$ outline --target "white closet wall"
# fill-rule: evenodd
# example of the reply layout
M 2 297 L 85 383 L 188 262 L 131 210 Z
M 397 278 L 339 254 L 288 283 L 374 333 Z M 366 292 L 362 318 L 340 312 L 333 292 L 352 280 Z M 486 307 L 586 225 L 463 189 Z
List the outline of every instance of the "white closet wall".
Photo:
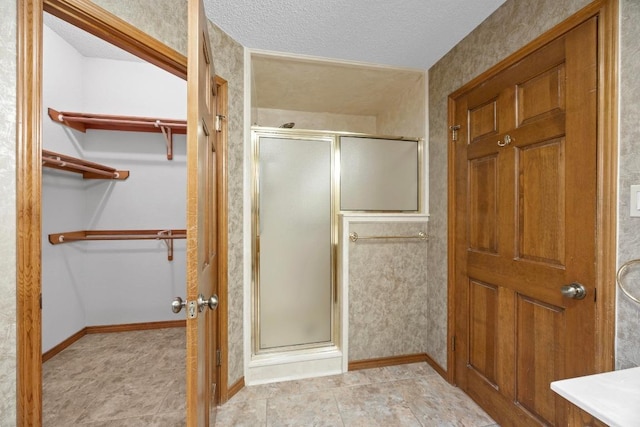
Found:
M 45 113 L 43 141 L 44 148 L 130 171 L 130 177 L 125 181 L 83 180 L 80 175 L 46 169 L 43 175 L 43 326 L 43 352 L 48 350 L 85 326 L 109 325 L 184 319 L 183 313 L 176 315 L 170 311 L 171 299 L 185 294 L 185 240 L 174 240 L 174 261 L 168 261 L 164 241 L 95 241 L 51 246 L 47 239 L 49 233 L 89 229 L 183 229 L 186 223 L 186 180 L 185 135 L 174 135 L 174 160 L 167 160 L 165 139 L 162 134 L 93 130 L 84 134 L 52 122 Z M 75 52 L 76 61 L 67 61 L 61 51 L 69 51 L 73 56 L 73 49 L 45 26 L 44 106 L 64 111 L 179 119 L 186 119 L 186 82 L 148 63 L 84 57 Z M 67 194 L 73 203 L 65 203 L 57 193 Z M 77 103 L 64 103 L 72 92 Z M 62 134 L 60 141 L 49 139 L 55 133 Z M 69 304 L 68 295 L 75 296 L 75 304 Z
M 86 182 L 77 175 L 51 169 L 43 169 L 42 190 L 42 295 L 43 302 L 42 319 L 43 352 L 47 350 L 83 328 L 86 324 L 86 315 L 84 305 L 84 276 L 82 258 L 83 254 L 81 245 L 64 245 L 52 246 L 47 239 L 49 233 L 79 229 L 84 223 L 84 191 Z M 83 57 L 49 28 L 44 26 L 43 71 L 43 99 L 44 109 L 42 122 L 43 148 L 80 157 L 84 134 L 71 131 L 51 121 L 46 114 L 47 105 L 55 105 L 60 109 L 71 111 L 81 111 L 83 107 L 82 100 L 82 86 L 78 84 L 82 77 L 82 67 Z

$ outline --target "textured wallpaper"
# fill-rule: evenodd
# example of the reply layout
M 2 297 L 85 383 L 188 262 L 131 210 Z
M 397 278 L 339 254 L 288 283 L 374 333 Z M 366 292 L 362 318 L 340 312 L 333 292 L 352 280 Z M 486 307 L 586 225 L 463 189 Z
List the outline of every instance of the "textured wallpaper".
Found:
M 429 325 L 438 325 L 430 330 L 428 338 L 428 349 L 439 349 L 430 356 L 446 369 L 447 284 L 447 98 L 450 93 L 580 9 L 588 4 L 590 0 L 550 0 L 528 1 L 508 0 L 429 70 L 429 162 L 430 232 L 428 268 L 429 272 Z
M 16 414 L 16 285 L 15 279 L 16 253 L 15 245 L 16 239 L 15 229 L 16 219 L 15 215 L 16 207 L 15 179 L 16 167 L 16 38 L 16 0 L 5 0 L 0 3 L 0 14 L 3 18 L 3 23 L 0 27 L 0 228 L 0 299 L 0 426 L 10 426 L 15 424 Z
M 433 326 L 429 323 L 427 314 L 430 296 L 427 285 L 427 242 L 422 240 L 396 239 L 380 241 L 364 240 L 349 244 L 349 361 L 354 361 L 393 356 L 407 355 L 428 352 L 427 341 L 428 330 Z M 427 232 L 427 222 L 407 223 L 352 223 L 349 232 L 355 231 L 360 235 L 414 235 L 421 231 Z
M 425 110 L 426 106 L 424 95 L 420 97 L 420 94 L 425 94 L 425 76 L 420 76 L 412 87 L 408 88 L 403 92 L 396 95 L 393 99 L 389 99 L 386 110 L 378 114 L 377 119 L 377 128 L 375 132 L 379 135 L 388 135 L 421 138 L 425 138 L 427 114 Z
M 640 33 L 640 3 L 636 0 L 622 0 L 621 5 L 621 37 L 620 92 L 621 96 L 620 109 L 619 173 L 618 256 L 620 265 L 628 260 L 640 258 L 640 218 L 631 218 L 629 214 L 630 184 L 640 184 L 640 73 L 640 45 L 637 38 Z M 616 368 L 619 369 L 640 366 L 640 306 L 618 292 Z M 636 297 L 640 298 L 640 269 L 636 266 L 625 279 L 625 285 Z
M 91 0 L 96 4 L 176 50 L 186 56 L 187 51 L 187 0 L 135 0 L 131 1 L 113 0 Z
M 371 116 L 343 114 L 310 112 L 263 108 L 256 109 L 257 125 L 264 127 L 278 127 L 283 123 L 295 122 L 295 129 L 316 130 L 322 130 L 363 133 L 376 134 L 376 116 Z
M 228 192 L 228 224 L 229 228 L 228 241 L 228 335 L 229 348 L 228 385 L 232 385 L 244 376 L 243 315 L 243 194 L 244 119 L 244 48 L 216 26 L 209 24 L 209 33 L 211 37 L 216 73 L 228 82 Z

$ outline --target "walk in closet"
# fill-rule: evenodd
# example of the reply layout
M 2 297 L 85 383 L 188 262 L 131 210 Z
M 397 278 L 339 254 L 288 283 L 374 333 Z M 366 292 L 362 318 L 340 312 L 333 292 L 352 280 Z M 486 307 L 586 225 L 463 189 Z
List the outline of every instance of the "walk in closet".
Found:
M 48 406 L 48 398 L 58 387 L 59 375 L 47 375 L 47 364 L 55 362 L 59 352 L 86 334 L 184 325 L 184 316 L 172 313 L 171 300 L 185 293 L 186 155 L 186 81 L 141 60 L 46 14 L 44 30 L 42 142 L 42 319 L 44 414 L 45 425 L 59 425 L 55 418 L 47 418 L 57 407 Z M 78 356 L 78 364 L 64 381 L 73 383 L 75 374 L 110 394 L 95 396 L 91 401 L 105 401 L 115 396 L 125 405 L 127 398 L 118 393 L 136 389 L 140 395 L 150 393 L 134 370 L 145 364 L 157 364 L 165 350 L 162 346 L 175 347 L 184 352 L 184 341 L 153 343 L 145 339 L 142 330 L 134 341 L 152 346 L 147 353 L 136 350 L 135 342 L 118 349 L 118 361 L 110 360 L 84 367 L 83 344 L 73 350 Z M 135 360 L 127 375 L 139 383 L 130 385 L 117 368 L 127 355 Z M 89 414 L 85 408 L 85 421 L 101 421 L 100 412 Z M 170 384 L 148 382 L 167 393 Z M 116 386 L 102 376 L 119 375 Z M 110 338 L 114 347 L 118 341 L 116 332 Z M 182 367 L 173 367 L 179 375 Z

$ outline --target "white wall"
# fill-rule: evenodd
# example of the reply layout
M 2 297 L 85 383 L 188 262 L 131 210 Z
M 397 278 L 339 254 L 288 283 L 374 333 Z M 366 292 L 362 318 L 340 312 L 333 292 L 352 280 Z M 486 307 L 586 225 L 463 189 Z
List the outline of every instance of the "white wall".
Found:
M 146 133 L 89 131 L 85 137 L 85 158 L 130 171 L 131 175 L 126 181 L 97 183 L 86 189 L 86 229 L 183 229 L 186 224 L 186 135 L 174 135 L 174 160 L 167 160 L 165 139 L 162 134 Z M 87 242 L 84 261 L 87 275 L 85 283 L 89 298 L 85 301 L 88 325 L 101 325 L 182 319 L 184 314 L 176 315 L 170 311 L 171 300 L 176 296 L 185 296 L 185 240 L 175 240 L 174 245 L 174 261 L 168 261 L 166 247 L 162 241 Z M 84 102 L 86 111 L 108 114 L 181 119 L 186 119 L 186 82 L 147 63 L 86 58 L 84 66 Z
M 48 148 L 50 132 L 62 132 L 65 137 L 55 150 L 131 172 L 126 181 L 82 180 L 80 176 L 66 172 L 45 172 L 43 195 L 43 219 L 49 217 L 46 230 L 43 223 L 44 243 L 49 233 L 85 229 L 182 229 L 186 223 L 186 143 L 184 135 L 174 135 L 174 159 L 167 161 L 165 140 L 162 134 L 88 130 L 86 134 L 71 130 L 45 119 L 44 146 Z M 170 309 L 171 299 L 185 294 L 185 240 L 175 240 L 174 261 L 168 261 L 165 244 L 160 240 L 69 243 L 55 246 L 43 244 L 43 289 L 56 289 L 55 295 L 43 298 L 43 352 L 86 326 L 107 325 L 182 319 L 183 315 L 174 315 Z M 63 52 L 69 49 L 59 38 L 49 54 L 45 44 L 45 55 L 53 57 L 51 67 L 60 67 L 58 72 L 67 74 L 66 81 L 80 101 L 74 106 L 60 105 L 69 94 L 59 83 L 48 77 L 50 70 L 45 59 L 45 105 L 58 109 L 94 113 L 180 119 L 186 118 L 186 82 L 147 63 L 80 57 L 79 61 L 66 60 Z M 76 316 L 76 321 L 65 328 L 60 327 L 60 319 Z M 61 193 L 73 199 L 73 203 L 60 203 L 60 197 L 51 196 Z M 72 293 L 78 304 L 71 308 L 64 299 Z M 58 270 L 62 270 L 67 276 L 60 281 Z
M 43 300 L 42 323 L 43 351 L 46 351 L 84 327 L 86 323 L 85 310 L 83 306 L 84 294 L 83 279 L 84 273 L 81 247 L 74 245 L 62 245 L 54 246 L 48 243 L 48 234 L 63 231 L 72 231 L 82 228 L 84 221 L 84 202 L 83 197 L 85 182 L 77 175 L 43 167 L 42 190 L 42 290 Z M 51 107 L 59 110 L 82 111 L 82 87 L 79 83 L 82 78 L 82 56 L 54 32 L 45 26 L 43 39 L 43 148 L 75 156 L 81 155 L 84 133 L 72 132 L 48 119 L 47 108 Z

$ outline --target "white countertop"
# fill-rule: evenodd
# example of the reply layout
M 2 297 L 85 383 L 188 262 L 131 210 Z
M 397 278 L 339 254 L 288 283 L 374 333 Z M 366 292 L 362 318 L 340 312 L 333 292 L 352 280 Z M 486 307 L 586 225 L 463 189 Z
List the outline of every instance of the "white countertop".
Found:
M 599 419 L 612 427 L 632 427 L 640 426 L 640 367 L 627 369 L 552 382 L 551 389 L 578 407 Z

